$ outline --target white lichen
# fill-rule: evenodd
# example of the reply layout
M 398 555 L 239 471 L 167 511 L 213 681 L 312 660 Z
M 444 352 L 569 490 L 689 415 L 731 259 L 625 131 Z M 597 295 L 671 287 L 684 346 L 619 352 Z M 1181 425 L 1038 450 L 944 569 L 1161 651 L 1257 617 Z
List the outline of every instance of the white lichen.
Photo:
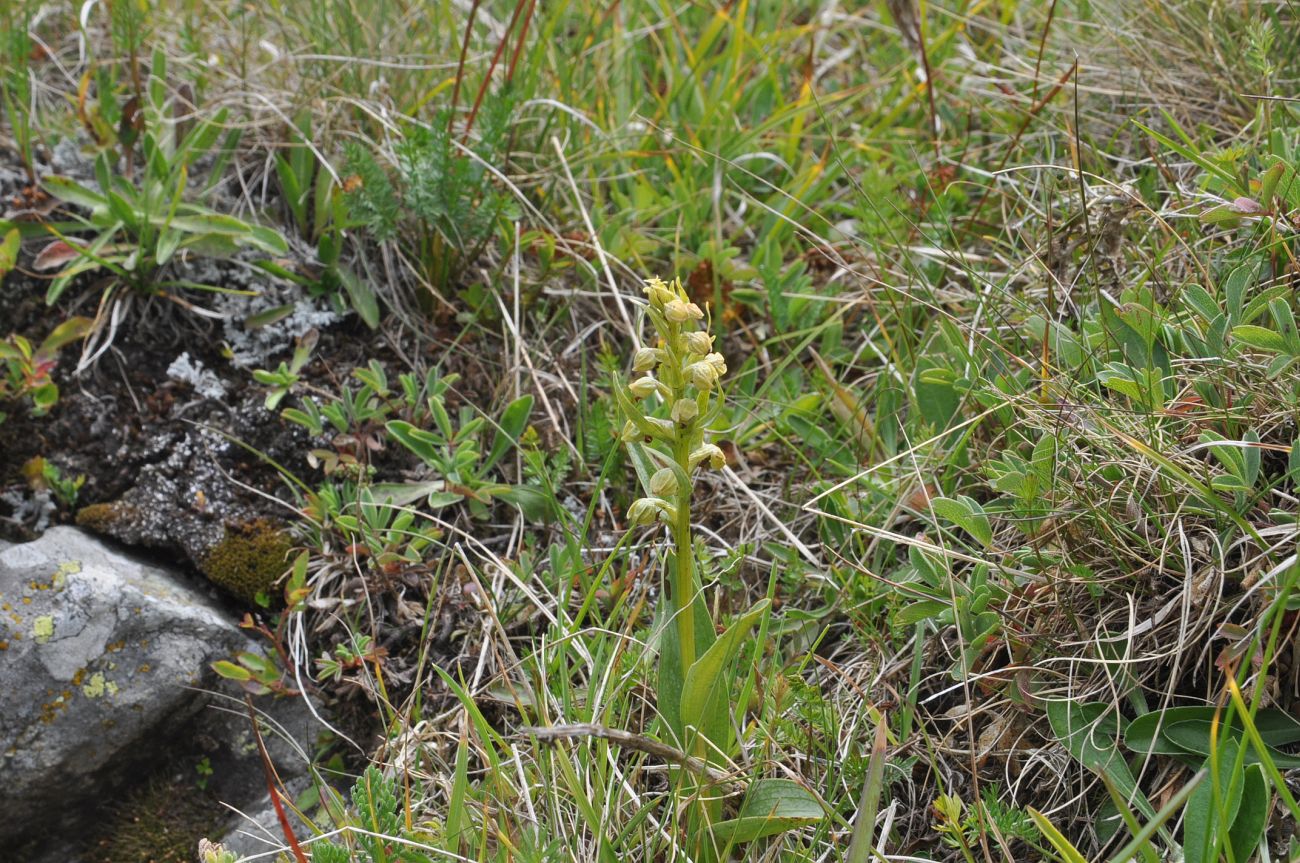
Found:
M 202 397 L 220 400 L 225 398 L 227 392 L 224 384 L 215 372 L 209 369 L 200 361 L 191 358 L 188 352 L 184 352 L 169 365 L 166 372 L 169 378 L 188 384 Z

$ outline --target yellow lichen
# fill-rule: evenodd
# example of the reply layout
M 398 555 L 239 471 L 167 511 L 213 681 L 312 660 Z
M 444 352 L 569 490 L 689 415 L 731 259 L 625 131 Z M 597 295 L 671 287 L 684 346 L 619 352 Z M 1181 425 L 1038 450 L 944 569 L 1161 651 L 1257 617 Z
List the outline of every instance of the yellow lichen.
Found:
M 54 621 L 52 615 L 45 615 L 37 617 L 33 621 L 33 627 L 32 634 L 38 644 L 43 644 L 47 643 L 54 633 Z
M 90 678 L 88 682 L 81 687 L 83 694 L 88 698 L 92 699 L 101 697 L 105 694 L 106 688 L 106 682 L 102 672 L 95 672 Z
M 291 541 L 288 535 L 265 520 L 258 520 L 235 529 L 228 529 L 223 539 L 207 552 L 200 566 L 203 573 L 213 582 L 241 600 L 252 603 L 260 592 L 270 594 L 275 583 L 287 569 L 286 557 L 291 548 Z

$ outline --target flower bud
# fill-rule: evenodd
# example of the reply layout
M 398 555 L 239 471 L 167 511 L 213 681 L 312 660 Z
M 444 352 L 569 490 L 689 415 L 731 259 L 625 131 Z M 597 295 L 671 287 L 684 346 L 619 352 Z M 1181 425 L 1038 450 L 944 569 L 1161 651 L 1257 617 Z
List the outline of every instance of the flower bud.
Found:
M 640 440 L 643 434 L 637 425 L 631 420 L 626 420 L 620 432 L 620 441 L 628 443 Z
M 633 397 L 640 399 L 646 398 L 659 391 L 659 384 L 653 377 L 646 375 L 632 382 L 628 388 Z
M 687 303 L 679 299 L 674 298 L 673 300 L 665 304 L 663 309 L 665 317 L 672 323 L 681 323 L 689 319 L 689 312 L 687 309 Z
M 656 417 L 645 417 L 645 422 L 655 427 L 659 432 L 662 439 L 669 441 L 676 441 L 676 432 L 674 424 L 671 421 Z
M 661 307 L 677 298 L 675 293 L 671 290 L 667 284 L 657 277 L 647 279 L 643 290 L 649 298 L 651 305 Z
M 660 498 L 668 498 L 676 494 L 678 489 L 678 479 L 672 468 L 662 468 L 650 477 L 649 489 L 652 494 Z
M 706 332 L 697 330 L 686 334 L 685 339 L 688 348 L 690 352 L 702 356 L 707 354 L 711 351 L 713 342 L 713 337 Z
M 717 381 L 718 374 L 714 366 L 706 361 L 702 360 L 687 367 L 686 373 L 692 384 L 702 391 L 710 391 Z
M 698 414 L 699 410 L 697 402 L 693 399 L 689 398 L 683 398 L 677 400 L 673 405 L 671 413 L 672 420 L 679 424 L 684 424 L 689 422 L 695 418 Z
M 689 465 L 692 470 L 706 460 L 714 470 L 720 469 L 726 465 L 726 457 L 722 450 L 714 444 L 704 444 L 692 452 L 689 457 Z
M 633 360 L 633 370 L 640 372 L 645 372 L 653 370 L 660 360 L 662 352 L 654 348 L 642 347 L 635 352 Z
M 675 519 L 677 508 L 667 501 L 656 497 L 648 497 L 636 500 L 629 508 L 626 516 L 630 526 L 648 525 L 661 515 L 667 520 Z
M 658 515 L 658 509 L 651 498 L 642 498 L 633 502 L 626 513 L 626 517 L 630 526 L 646 525 L 652 523 Z
M 707 354 L 704 361 L 712 366 L 715 370 L 716 374 L 719 378 L 727 372 L 727 366 L 724 358 L 721 353 L 714 352 Z

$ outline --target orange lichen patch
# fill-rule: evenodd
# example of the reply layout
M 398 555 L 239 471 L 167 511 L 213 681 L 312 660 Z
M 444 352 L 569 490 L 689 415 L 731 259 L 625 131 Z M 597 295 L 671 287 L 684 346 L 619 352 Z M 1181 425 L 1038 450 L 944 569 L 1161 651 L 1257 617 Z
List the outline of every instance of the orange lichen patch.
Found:
M 151 667 L 149 663 L 144 663 L 139 666 L 138 671 L 140 673 L 147 673 L 151 671 Z
M 80 686 L 85 678 L 87 671 L 85 668 L 80 668 L 74 675 L 71 681 L 74 686 Z
M 126 645 L 124 641 L 116 641 L 118 642 L 113 642 L 106 645 L 105 650 L 109 652 L 118 652 L 124 649 Z
M 41 708 L 40 721 L 46 724 L 50 724 L 57 718 L 59 714 L 67 709 L 72 698 L 73 694 L 71 690 L 65 690 L 49 702 L 43 704 Z
M 9 641 L 0 641 L 0 651 L 7 650 L 9 646 Z

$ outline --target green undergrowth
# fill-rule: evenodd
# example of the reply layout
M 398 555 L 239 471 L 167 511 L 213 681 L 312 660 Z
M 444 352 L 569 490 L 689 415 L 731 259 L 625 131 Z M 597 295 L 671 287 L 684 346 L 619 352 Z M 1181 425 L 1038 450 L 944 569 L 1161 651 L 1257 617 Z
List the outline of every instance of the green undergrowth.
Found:
M 807 3 L 327 4 L 282 0 L 255 17 L 188 2 L 96 6 L 86 32 L 72 15 L 8 16 L 10 55 L 28 57 L 30 75 L 4 78 L 6 120 L 20 170 L 64 140 L 87 157 L 87 177 L 34 179 L 63 206 L 1 227 L 0 277 L 21 265 L 50 275 L 47 294 L 58 316 L 129 298 L 193 308 L 204 287 L 185 282 L 182 262 L 231 254 L 364 322 L 368 348 L 338 365 L 312 334 L 246 377 L 265 397 L 266 419 L 303 440 L 299 459 L 267 462 L 298 522 L 263 558 L 247 624 L 272 648 L 218 666 L 258 696 L 304 694 L 377 732 L 362 778 L 332 773 L 294 805 L 318 830 L 293 838 L 319 860 L 872 860 L 1268 860 L 1294 857 L 1294 660 L 1300 347 L 1295 298 L 1300 198 L 1295 11 L 1286 3 Z M 83 365 L 112 340 L 100 317 L 0 342 L 6 410 L 58 411 L 53 363 L 62 344 L 86 337 Z M 292 302 L 240 323 L 275 327 Z

